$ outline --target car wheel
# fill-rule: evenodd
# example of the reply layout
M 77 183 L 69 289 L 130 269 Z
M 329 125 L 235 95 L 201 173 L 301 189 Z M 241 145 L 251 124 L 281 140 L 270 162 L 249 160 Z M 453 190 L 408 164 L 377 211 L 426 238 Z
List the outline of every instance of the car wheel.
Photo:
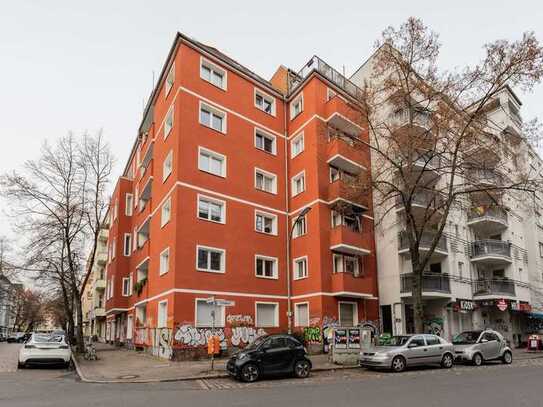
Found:
M 310 373 L 311 367 L 310 363 L 306 360 L 300 360 L 295 363 L 294 368 L 294 373 L 297 378 L 306 378 L 308 377 Z
M 477 366 L 481 366 L 483 363 L 483 358 L 481 354 L 479 353 L 477 353 L 473 355 L 472 360 L 473 365 Z
M 454 363 L 453 357 L 450 353 L 446 353 L 443 357 L 441 361 L 441 367 L 447 369 L 452 368 L 452 367 Z
M 505 351 L 502 357 L 502 362 L 505 364 L 511 364 L 512 362 L 512 353 L 509 351 Z
M 255 382 L 259 377 L 259 370 L 257 366 L 252 363 L 248 363 L 242 367 L 241 372 L 241 377 L 243 381 L 248 382 Z
M 396 372 L 400 372 L 404 371 L 406 366 L 406 362 L 404 358 L 401 356 L 397 356 L 393 358 L 391 365 L 393 371 Z

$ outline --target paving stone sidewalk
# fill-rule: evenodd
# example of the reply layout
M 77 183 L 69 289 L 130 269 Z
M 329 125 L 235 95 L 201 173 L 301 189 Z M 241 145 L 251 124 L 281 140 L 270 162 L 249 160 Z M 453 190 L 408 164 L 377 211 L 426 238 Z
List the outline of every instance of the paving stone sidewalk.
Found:
M 138 352 L 99 343 L 96 347 L 99 360 L 95 361 L 86 361 L 81 356 L 76 357 L 75 364 L 77 372 L 81 379 L 86 382 L 105 383 L 137 383 L 186 380 L 219 378 L 228 376 L 225 370 L 226 359 L 215 359 L 215 369 L 210 371 L 210 360 L 198 361 L 174 362 L 155 357 L 146 353 Z M 356 366 L 341 366 L 329 362 L 328 355 L 315 355 L 310 357 L 312 361 L 314 371 L 331 370 L 351 368 Z M 543 353 L 530 353 L 523 350 L 514 350 L 514 360 L 534 359 L 543 357 Z
M 88 361 L 80 356 L 75 356 L 75 364 L 77 372 L 81 379 L 86 382 L 107 383 L 136 383 L 204 379 L 227 377 L 225 366 L 227 359 L 216 359 L 214 371 L 210 370 L 210 360 L 177 362 L 170 361 L 155 357 L 147 353 L 132 351 L 110 345 L 98 343 L 96 345 L 98 361 Z M 356 366 L 341 366 L 328 362 L 328 355 L 316 355 L 311 357 L 314 371 L 351 368 Z

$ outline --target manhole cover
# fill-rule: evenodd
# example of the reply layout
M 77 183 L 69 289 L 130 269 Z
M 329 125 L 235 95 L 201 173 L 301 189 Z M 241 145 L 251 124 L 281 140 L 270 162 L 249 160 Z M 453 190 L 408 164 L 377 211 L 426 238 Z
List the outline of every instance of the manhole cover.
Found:
M 139 375 L 121 375 L 123 376 L 118 376 L 117 379 L 134 379 L 139 377 Z

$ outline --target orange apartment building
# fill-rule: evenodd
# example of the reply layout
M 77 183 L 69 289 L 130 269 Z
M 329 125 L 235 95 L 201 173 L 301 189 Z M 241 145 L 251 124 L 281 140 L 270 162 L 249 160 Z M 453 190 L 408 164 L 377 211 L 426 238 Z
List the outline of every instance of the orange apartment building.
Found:
M 344 183 L 345 178 L 370 170 L 370 151 L 352 147 L 352 138 L 368 138 L 367 130 L 358 125 L 355 96 L 359 89 L 316 56 L 298 74 L 281 66 L 269 82 L 213 48 L 177 33 L 158 82 L 150 98 L 132 152 L 111 198 L 106 292 L 107 340 L 150 349 L 164 358 L 187 358 L 202 354 L 213 326 L 223 348 L 242 347 L 264 333 L 302 331 L 310 326 L 319 332 L 331 325 L 351 326 L 361 323 L 378 324 L 377 280 L 371 197 L 348 199 L 352 194 Z M 209 304 L 210 299 L 232 301 L 227 306 Z

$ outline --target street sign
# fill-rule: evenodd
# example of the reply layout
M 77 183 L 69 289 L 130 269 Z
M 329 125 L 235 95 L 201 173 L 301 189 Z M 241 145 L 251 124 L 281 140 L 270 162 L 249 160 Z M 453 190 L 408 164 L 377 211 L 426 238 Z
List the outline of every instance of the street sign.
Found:
M 219 300 L 216 300 L 215 304 L 219 306 L 230 307 L 235 306 L 235 301 L 225 300 L 217 299 Z

